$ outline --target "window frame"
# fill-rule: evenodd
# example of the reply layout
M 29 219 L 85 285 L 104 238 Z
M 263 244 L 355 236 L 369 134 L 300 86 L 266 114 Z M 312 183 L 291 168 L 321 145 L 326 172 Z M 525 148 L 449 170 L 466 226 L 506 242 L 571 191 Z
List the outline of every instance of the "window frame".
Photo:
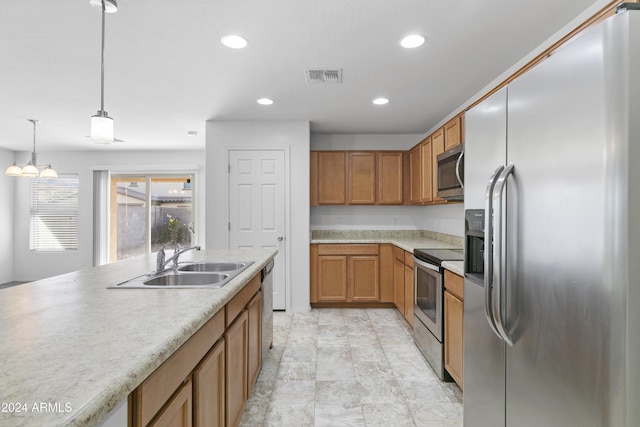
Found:
M 152 200 L 151 188 L 153 180 L 161 179 L 182 179 L 186 178 L 192 180 L 191 185 L 191 189 L 192 193 L 191 202 L 192 221 L 194 228 L 198 221 L 197 200 L 197 193 L 198 175 L 195 171 L 189 170 L 173 170 L 167 173 L 149 171 L 139 172 L 133 172 L 119 171 L 116 173 L 110 173 L 109 180 L 109 186 L 110 200 L 108 206 L 109 240 L 108 247 L 108 254 L 107 258 L 109 263 L 118 261 L 117 256 L 117 238 L 117 219 L 114 219 L 114 197 L 118 197 L 113 191 L 118 180 L 130 181 L 131 180 L 138 180 L 145 183 L 146 188 L 145 201 L 145 217 L 146 221 L 145 238 L 145 254 L 151 254 L 151 250 L 152 238 L 151 234 Z M 193 232 L 192 243 L 198 245 L 198 233 Z
M 29 230 L 29 250 L 33 253 L 75 253 L 79 251 L 80 241 L 80 220 L 79 209 L 80 181 L 78 173 L 60 173 L 57 178 L 33 178 L 30 185 Z M 58 237 L 63 240 L 69 240 L 74 244 L 69 247 L 54 247 L 50 245 L 45 245 L 46 238 L 37 225 L 38 218 L 45 216 L 67 216 L 75 220 L 74 230 L 63 230 L 63 236 Z M 57 186 L 60 191 L 54 195 L 53 199 L 61 201 L 72 197 L 72 203 L 55 203 L 51 204 L 46 201 L 48 197 L 51 201 L 51 196 L 45 193 L 56 189 Z M 70 187 L 74 189 L 71 193 L 63 190 Z M 57 224 L 66 222 L 72 225 L 73 221 L 61 221 Z

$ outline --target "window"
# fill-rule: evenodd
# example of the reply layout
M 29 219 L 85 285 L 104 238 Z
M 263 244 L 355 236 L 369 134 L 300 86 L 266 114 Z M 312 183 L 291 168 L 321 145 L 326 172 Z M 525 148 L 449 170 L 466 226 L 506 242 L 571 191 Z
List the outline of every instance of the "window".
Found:
M 157 251 L 166 245 L 168 249 L 178 246 L 184 248 L 192 246 L 194 238 L 193 209 L 193 201 L 192 190 L 194 182 L 193 175 L 112 175 L 110 187 L 110 215 L 109 260 L 111 262 Z
M 51 179 L 33 178 L 31 186 L 31 220 L 30 249 L 34 251 L 74 251 L 78 249 L 78 192 L 79 180 L 77 174 L 60 174 L 57 179 Z

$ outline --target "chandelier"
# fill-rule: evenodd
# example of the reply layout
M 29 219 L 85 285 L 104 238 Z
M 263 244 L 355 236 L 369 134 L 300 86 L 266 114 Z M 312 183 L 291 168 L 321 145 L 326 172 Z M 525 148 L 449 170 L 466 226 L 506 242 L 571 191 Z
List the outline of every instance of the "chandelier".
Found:
M 6 175 L 18 177 L 26 177 L 31 178 L 35 177 L 46 178 L 57 178 L 58 176 L 56 171 L 50 165 L 41 166 L 37 165 L 36 140 L 36 126 L 39 121 L 32 119 L 27 120 L 33 124 L 33 150 L 31 154 L 31 160 L 25 165 L 20 165 L 15 162 L 7 168 Z

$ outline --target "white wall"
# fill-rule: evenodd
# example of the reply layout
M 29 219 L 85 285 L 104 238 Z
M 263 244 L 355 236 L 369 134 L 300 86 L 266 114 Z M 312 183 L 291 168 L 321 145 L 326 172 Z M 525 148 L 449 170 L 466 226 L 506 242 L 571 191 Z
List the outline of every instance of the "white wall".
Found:
M 92 267 L 93 243 L 93 170 L 111 167 L 117 168 L 119 172 L 142 170 L 149 172 L 171 172 L 177 166 L 184 165 L 197 167 L 199 171 L 195 183 L 197 192 L 196 205 L 200 218 L 204 218 L 204 203 L 198 204 L 198 200 L 203 200 L 205 191 L 204 156 L 203 151 L 113 151 L 108 149 L 99 151 L 65 152 L 38 152 L 40 161 L 52 164 L 58 173 L 78 173 L 80 182 L 79 193 L 79 251 L 72 253 L 32 253 L 29 248 L 30 214 L 30 181 L 26 179 L 15 180 L 14 251 L 14 280 L 35 280 L 85 268 Z M 204 224 L 195 224 L 200 243 L 204 240 L 205 229 Z M 29 153 L 16 153 L 16 159 L 28 159 Z
M 423 208 L 424 212 L 422 229 L 447 234 L 464 237 L 464 203 L 451 203 L 453 204 L 427 206 Z
M 14 152 L 0 148 L 0 201 L 0 218 L 2 218 L 2 225 L 0 228 L 0 266 L 0 284 L 13 281 L 14 259 L 13 253 L 14 223 L 14 182 L 17 178 L 7 176 L 4 172 L 5 168 L 12 164 L 14 160 Z
M 424 228 L 424 207 L 418 206 L 312 206 L 311 211 L 311 230 L 419 230 Z
M 410 134 L 311 134 L 311 150 L 407 150 L 411 148 L 423 139 L 424 135 Z
M 287 278 L 290 288 L 287 310 L 295 311 L 309 311 L 309 273 L 310 269 L 309 260 L 309 176 L 310 148 L 309 121 L 209 121 L 206 130 L 206 162 L 208 170 L 206 200 L 207 221 L 206 242 L 208 248 L 228 248 L 228 195 L 227 150 L 231 148 L 288 148 L 290 157 L 290 181 L 289 185 L 290 197 L 290 229 L 287 234 L 287 261 L 290 266 L 290 274 Z

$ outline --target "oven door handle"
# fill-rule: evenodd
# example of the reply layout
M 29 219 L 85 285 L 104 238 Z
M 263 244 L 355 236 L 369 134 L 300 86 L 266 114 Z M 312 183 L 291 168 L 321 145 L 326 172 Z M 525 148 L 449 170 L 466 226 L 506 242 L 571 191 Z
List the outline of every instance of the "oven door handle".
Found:
M 502 212 L 504 189 L 508 178 L 513 172 L 514 168 L 514 164 L 509 164 L 502 172 L 496 183 L 493 194 L 493 206 L 494 210 L 493 219 L 493 233 L 494 237 L 493 248 L 493 253 L 494 271 L 493 269 L 494 282 L 497 282 L 497 302 L 495 296 L 493 299 L 493 314 L 495 321 L 495 325 L 503 339 L 509 346 L 513 346 L 513 340 L 509 335 L 505 326 L 505 321 L 503 314 L 503 309 L 504 303 L 503 296 L 506 292 L 506 255 L 503 250 L 503 219 Z
M 484 239 L 485 244 L 484 259 L 484 310 L 486 319 L 492 331 L 501 339 L 503 339 L 495 324 L 492 311 L 493 281 L 493 225 L 492 217 L 493 213 L 492 197 L 496 181 L 503 170 L 504 166 L 500 165 L 494 172 L 490 178 L 486 189 L 485 200 L 485 216 Z
M 415 257 L 415 254 L 414 257 L 414 263 L 415 263 L 421 266 L 437 272 L 440 272 L 440 268 L 437 266 L 423 261 Z

